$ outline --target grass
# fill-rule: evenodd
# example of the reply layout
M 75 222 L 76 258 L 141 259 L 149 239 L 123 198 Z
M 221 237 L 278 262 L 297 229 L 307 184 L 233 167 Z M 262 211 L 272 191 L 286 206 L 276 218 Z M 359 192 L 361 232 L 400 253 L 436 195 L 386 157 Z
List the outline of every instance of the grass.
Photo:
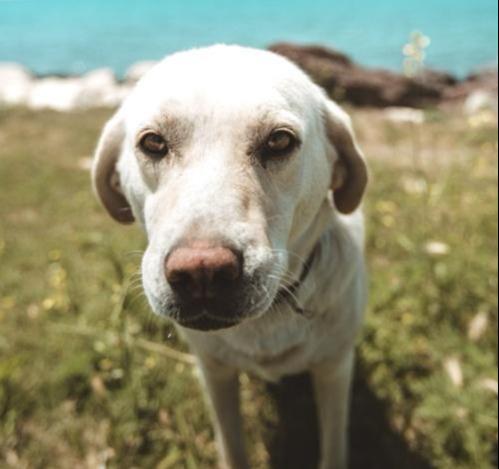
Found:
M 114 226 L 90 195 L 87 166 L 100 128 L 110 112 L 97 110 L 72 114 L 3 109 L 0 114 L 0 467 L 31 468 L 85 468 L 89 467 L 214 469 L 216 457 L 209 420 L 190 360 L 170 325 L 152 316 L 141 293 L 137 275 L 143 239 L 137 228 Z M 354 445 L 364 461 L 353 466 L 364 469 L 375 469 L 373 443 L 378 429 L 386 425 L 406 451 L 432 469 L 488 469 L 496 466 L 497 438 L 497 314 L 497 129 L 487 122 L 428 112 L 428 122 L 421 126 L 388 123 L 379 112 L 354 112 L 361 141 L 370 158 L 373 180 L 367 201 L 368 251 L 372 283 L 370 311 L 359 347 L 360 380 L 381 410 L 374 414 L 369 403 L 366 415 L 354 411 L 354 427 L 365 424 L 375 429 Z M 268 468 L 269 459 L 264 442 L 277 417 L 261 382 L 243 377 L 243 405 L 254 468 Z M 383 467 L 422 468 L 393 459 Z

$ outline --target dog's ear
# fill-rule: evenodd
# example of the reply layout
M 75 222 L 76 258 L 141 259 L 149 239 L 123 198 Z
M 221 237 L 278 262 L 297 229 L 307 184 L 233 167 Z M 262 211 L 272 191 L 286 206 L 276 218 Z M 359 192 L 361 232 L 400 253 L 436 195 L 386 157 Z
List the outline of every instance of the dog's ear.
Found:
M 127 224 L 133 223 L 135 219 L 132 213 L 131 207 L 122 192 L 120 178 L 117 168 L 117 163 L 121 153 L 125 135 L 124 125 L 119 111 L 106 124 L 101 135 L 95 154 L 92 171 L 92 179 L 94 189 L 98 197 L 111 216 L 120 223 Z
M 343 214 L 347 214 L 351 213 L 357 209 L 361 202 L 368 183 L 368 172 L 364 157 L 356 142 L 350 118 L 337 104 L 327 99 L 325 107 L 326 132 L 330 143 L 335 149 L 338 157 L 335 161 L 332 174 L 331 187 L 335 204 L 338 210 Z

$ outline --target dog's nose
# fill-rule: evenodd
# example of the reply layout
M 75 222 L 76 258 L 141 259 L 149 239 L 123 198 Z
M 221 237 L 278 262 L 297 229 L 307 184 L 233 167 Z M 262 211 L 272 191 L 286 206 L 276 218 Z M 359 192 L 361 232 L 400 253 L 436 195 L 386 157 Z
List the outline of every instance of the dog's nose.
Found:
M 242 275 L 242 256 L 235 250 L 222 246 L 215 246 L 201 242 L 197 242 L 190 245 L 175 248 L 167 257 L 165 263 L 165 274 L 168 282 L 175 293 L 183 300 L 190 303 L 217 299 L 235 287 Z

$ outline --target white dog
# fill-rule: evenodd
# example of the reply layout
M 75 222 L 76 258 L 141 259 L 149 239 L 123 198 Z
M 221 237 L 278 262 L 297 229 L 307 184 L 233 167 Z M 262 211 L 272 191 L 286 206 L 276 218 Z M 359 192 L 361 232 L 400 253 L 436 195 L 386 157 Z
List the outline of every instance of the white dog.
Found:
M 363 249 L 363 217 L 358 209 L 367 184 L 366 165 L 352 133 L 349 118 L 305 74 L 287 60 L 273 53 L 233 46 L 217 46 L 171 55 L 144 77 L 104 129 L 96 152 L 93 176 L 96 192 L 111 215 L 123 224 L 139 220 L 150 241 L 142 263 L 144 289 L 155 313 L 173 320 L 199 360 L 214 417 L 223 468 L 247 469 L 249 465 L 243 442 L 239 404 L 238 374 L 242 370 L 275 381 L 286 375 L 311 371 L 316 394 L 321 428 L 321 469 L 345 469 L 347 465 L 347 425 L 355 339 L 361 324 L 366 301 L 366 280 Z

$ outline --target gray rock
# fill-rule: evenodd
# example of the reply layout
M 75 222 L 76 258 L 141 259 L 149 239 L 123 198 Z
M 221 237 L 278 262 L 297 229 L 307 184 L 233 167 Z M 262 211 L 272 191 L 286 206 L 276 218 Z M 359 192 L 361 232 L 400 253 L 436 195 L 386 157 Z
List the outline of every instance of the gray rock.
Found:
M 80 82 L 81 87 L 74 103 L 75 107 L 80 108 L 107 107 L 113 107 L 119 105 L 122 99 L 118 90 L 120 88 L 111 69 L 106 68 L 92 71 L 81 77 Z
M 425 121 L 425 116 L 424 111 L 418 109 L 408 108 L 391 107 L 383 111 L 385 119 L 392 122 L 397 123 L 419 125 L 423 124 Z
M 125 81 L 130 84 L 134 84 L 140 80 L 152 67 L 156 65 L 157 62 L 153 61 L 142 61 L 134 64 L 126 71 L 125 76 Z
M 80 77 L 74 78 L 66 78 L 50 77 L 37 80 L 31 88 L 27 101 L 29 107 L 35 109 L 51 109 L 65 112 L 77 109 L 84 109 L 100 107 L 117 107 L 127 95 L 130 87 L 118 83 L 111 69 L 98 69 Z
M 79 97 L 83 91 L 82 80 L 79 78 L 54 78 L 50 77 L 41 79 L 35 82 L 28 97 L 27 106 L 33 109 L 52 109 L 60 111 L 70 111 L 76 108 Z
M 0 104 L 7 105 L 22 105 L 26 104 L 33 85 L 33 76 L 23 67 L 14 63 L 0 63 Z
M 464 103 L 463 108 L 465 114 L 469 115 L 473 115 L 485 110 L 492 111 L 498 114 L 498 104 L 497 95 L 489 91 L 481 89 L 472 92 L 466 99 Z

